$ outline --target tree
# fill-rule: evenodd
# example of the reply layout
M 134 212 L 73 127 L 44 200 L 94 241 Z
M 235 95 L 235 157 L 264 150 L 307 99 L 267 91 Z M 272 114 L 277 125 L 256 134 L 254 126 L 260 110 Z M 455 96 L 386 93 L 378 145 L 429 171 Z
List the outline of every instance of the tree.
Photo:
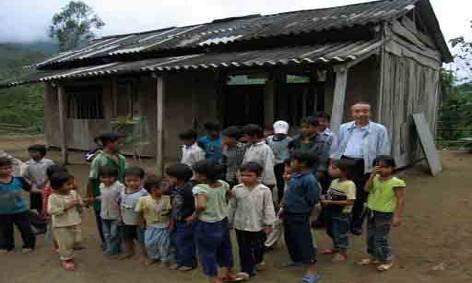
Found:
M 52 23 L 49 28 L 49 36 L 53 39 L 58 40 L 60 51 L 68 50 L 79 46 L 95 37 L 95 31 L 100 29 L 106 24 L 94 13 L 93 9 L 81 1 L 72 1 L 60 11 L 52 17 Z

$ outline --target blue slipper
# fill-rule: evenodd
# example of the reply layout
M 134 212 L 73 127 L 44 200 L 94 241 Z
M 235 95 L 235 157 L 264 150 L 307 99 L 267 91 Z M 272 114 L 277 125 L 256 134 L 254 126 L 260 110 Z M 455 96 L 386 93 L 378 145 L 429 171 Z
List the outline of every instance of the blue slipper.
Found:
M 308 275 L 308 274 L 304 276 L 300 282 L 301 283 L 316 283 L 320 281 L 321 280 L 321 276 L 318 274 Z

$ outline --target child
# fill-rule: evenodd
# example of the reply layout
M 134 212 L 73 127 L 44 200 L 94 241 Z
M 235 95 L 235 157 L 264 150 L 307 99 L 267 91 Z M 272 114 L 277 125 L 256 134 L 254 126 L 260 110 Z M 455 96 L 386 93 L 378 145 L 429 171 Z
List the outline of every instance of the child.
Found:
M 31 159 L 26 162 L 26 169 L 24 173 L 25 179 L 30 183 L 32 187 L 30 197 L 30 209 L 35 210 L 39 213 L 37 214 L 42 214 L 42 199 L 41 195 L 42 191 L 46 185 L 48 180 L 46 175 L 46 171 L 48 167 L 54 164 L 52 160 L 45 158 L 47 151 L 46 145 L 36 144 L 28 147 L 28 152 L 31 158 Z
M 249 162 L 255 162 L 259 164 L 263 167 L 262 179 L 262 183 L 272 189 L 276 185 L 276 180 L 274 172 L 274 155 L 271 148 L 266 144 L 264 138 L 263 133 L 263 129 L 259 126 L 254 124 L 250 124 L 244 127 L 245 137 L 249 145 L 243 160 L 243 164 Z
M 365 191 L 369 193 L 367 204 L 368 209 L 367 213 L 368 217 L 367 224 L 367 251 L 370 257 L 359 262 L 361 265 L 378 264 L 377 269 L 380 271 L 388 271 L 393 265 L 393 257 L 388 238 L 391 226 L 397 227 L 402 224 L 402 217 L 404 206 L 404 199 L 406 184 L 403 180 L 393 176 L 396 165 L 392 156 L 378 156 L 374 162 L 375 167 L 365 187 Z
M 269 188 L 260 183 L 259 179 L 262 172 L 262 168 L 258 163 L 250 162 L 241 166 L 240 171 L 241 184 L 235 186 L 232 190 L 232 196 L 229 206 L 229 220 L 230 226 L 235 228 L 239 248 L 239 252 L 241 271 L 237 276 L 246 280 L 256 275 L 256 265 L 263 262 L 264 250 L 264 243 L 266 236 L 271 233 L 273 225 L 275 221 L 275 212 L 271 192 Z
M 73 190 L 75 184 L 72 176 L 65 172 L 56 172 L 51 177 L 50 182 L 53 192 L 48 200 L 48 212 L 52 217 L 52 225 L 54 238 L 57 242 L 58 246 L 58 250 L 63 268 L 67 271 L 73 271 L 76 269 L 76 265 L 73 259 L 73 250 L 79 247 L 82 241 L 82 234 L 80 225 L 81 221 L 80 211 L 83 204 L 82 200 L 75 190 Z
M 275 162 L 274 171 L 275 175 L 277 184 L 277 201 L 279 204 L 283 197 L 284 187 L 284 181 L 283 177 L 285 165 L 284 166 L 284 161 L 290 158 L 289 144 L 293 139 L 288 136 L 289 126 L 288 122 L 282 121 L 278 121 L 273 124 L 274 135 L 269 136 L 267 139 L 267 143 L 270 147 L 274 154 L 274 164 Z
M 320 277 L 316 272 L 316 251 L 313 243 L 310 225 L 310 216 L 313 209 L 319 200 L 320 188 L 312 172 L 313 165 L 316 158 L 309 153 L 302 151 L 296 151 L 292 154 L 291 167 L 293 173 L 284 194 L 284 198 L 282 203 L 285 241 L 292 261 L 288 266 L 293 266 L 308 265 L 308 269 L 306 274 L 303 279 L 303 282 L 307 282 L 314 283 L 319 281 Z
M 4 157 L 0 157 L 0 254 L 4 254 L 13 251 L 15 246 L 14 239 L 14 223 L 19 230 L 23 241 L 23 253 L 31 252 L 35 247 L 35 236 L 31 228 L 31 224 L 29 216 L 28 209 L 26 202 L 22 196 L 22 191 L 29 191 L 31 187 L 22 177 L 13 177 L 13 164 L 10 158 Z
M 47 231 L 49 231 L 49 239 L 53 239 L 52 240 L 54 246 L 54 250 L 57 251 L 58 250 L 58 246 L 57 242 L 54 238 L 52 228 L 52 224 L 50 220 L 50 216 L 47 211 L 48 211 L 48 201 L 50 196 L 53 192 L 53 190 L 50 184 L 50 181 L 53 175 L 54 174 L 60 172 L 64 173 L 68 173 L 68 170 L 64 167 L 57 165 L 52 165 L 47 168 L 46 173 L 46 174 L 48 181 L 42 192 L 42 212 L 41 217 L 46 220 L 47 220 Z M 74 190 L 78 189 L 77 188 L 76 184 L 73 189 Z
M 230 191 L 229 185 L 225 182 L 218 179 L 222 171 L 221 166 L 208 160 L 204 160 L 195 164 L 193 168 L 196 179 L 200 183 L 193 188 L 193 193 L 195 197 L 196 207 L 195 215 L 196 221 L 194 228 L 194 235 L 198 253 L 203 269 L 204 274 L 209 277 L 210 282 L 215 283 L 220 283 L 226 281 L 233 281 L 237 278 L 232 274 L 231 270 L 233 266 L 233 258 L 228 223 L 227 202 Z M 222 268 L 223 278 L 218 278 L 218 265 Z
M 353 165 L 351 161 L 347 160 L 337 160 L 330 166 L 329 171 L 330 176 L 334 178 L 327 192 L 326 199 L 321 201 L 325 215 L 327 233 L 333 242 L 333 249 L 328 249 L 322 252 L 324 254 L 334 254 L 332 262 L 343 262 L 347 260 L 347 249 L 349 245 L 350 215 L 351 215 L 352 207 L 356 198 L 356 187 L 354 183 L 351 179 L 351 175 L 350 171 Z
M 100 182 L 98 174 L 100 166 L 110 166 L 116 168 L 118 171 L 118 181 L 123 182 L 124 171 L 127 166 L 126 158 L 123 155 L 119 154 L 120 150 L 122 135 L 114 133 L 107 133 L 99 136 L 98 139 L 104 147 L 102 151 L 94 158 L 91 164 L 88 184 L 87 185 L 87 198 L 93 205 L 98 230 L 101 241 L 102 249 L 105 249 L 105 241 L 102 229 L 102 222 L 100 216 L 101 209 L 100 206 L 100 202 L 97 198 L 100 194 Z
M 319 179 L 324 178 L 327 174 L 329 157 L 329 153 L 331 145 L 330 140 L 321 134 L 321 129 L 320 124 L 315 116 L 311 116 L 303 119 L 301 123 L 301 127 L 300 129 L 301 135 L 296 138 L 291 142 L 290 147 L 293 150 L 300 150 L 304 151 L 309 152 L 316 157 L 316 161 L 313 165 L 312 171 Z
M 198 141 L 199 144 L 206 153 L 205 158 L 217 163 L 222 163 L 222 144 L 220 134 L 220 124 L 212 122 L 208 122 L 204 124 L 207 135 L 200 138 Z
M 266 249 L 269 250 L 282 238 L 283 230 L 282 228 L 283 224 L 282 218 L 283 214 L 283 197 L 280 201 L 276 220 L 274 224 L 273 231 L 268 235 L 266 240 L 264 244 Z M 290 164 L 291 163 L 290 159 L 284 160 L 284 172 L 283 176 L 284 184 L 284 192 L 287 190 L 289 181 L 291 180 L 292 170 Z
M 141 222 L 145 228 L 144 241 L 147 254 L 147 258 L 145 264 L 148 265 L 160 260 L 163 266 L 168 266 L 173 257 L 171 250 L 170 232 L 169 228 L 171 213 L 171 201 L 170 196 L 163 195 L 165 186 L 161 179 L 153 175 L 147 177 L 143 186 L 150 195 L 141 197 L 137 202 L 135 210 L 139 215 Z
M 121 243 L 120 238 L 120 205 L 119 205 L 121 193 L 125 187 L 121 182 L 117 180 L 118 176 L 118 170 L 114 167 L 108 166 L 104 166 L 99 169 L 100 189 L 100 196 L 96 197 L 99 199 L 101 205 L 100 216 L 102 223 L 102 228 L 106 244 L 104 253 L 107 256 L 113 257 L 120 253 L 120 247 Z
M 223 152 L 223 163 L 226 168 L 226 174 L 225 179 L 230 185 L 232 187 L 239 183 L 238 180 L 238 171 L 242 163 L 244 156 L 246 148 L 243 144 L 238 141 L 241 135 L 241 132 L 239 128 L 235 126 L 233 126 L 226 129 L 222 132 Z
M 182 154 L 181 163 L 185 164 L 191 167 L 197 162 L 205 159 L 205 153 L 203 149 L 198 145 L 196 141 L 197 137 L 197 133 L 194 130 L 190 129 L 179 134 L 179 139 L 183 142 L 182 149 Z
M 166 178 L 168 181 L 171 188 L 172 204 L 172 219 L 174 228 L 173 235 L 175 243 L 176 255 L 176 264 L 170 267 L 173 269 L 177 269 L 180 271 L 189 271 L 197 267 L 196 254 L 192 224 L 193 220 L 193 214 L 195 210 L 195 203 L 192 191 L 193 183 L 189 180 L 193 177 L 193 172 L 189 166 L 179 163 L 181 164 L 173 164 L 166 168 Z
M 146 255 L 144 245 L 144 231 L 139 225 L 139 216 L 136 210 L 136 206 L 140 198 L 148 195 L 147 191 L 142 187 L 142 183 L 145 173 L 143 169 L 139 167 L 134 166 L 126 169 L 124 179 L 126 188 L 122 190 L 120 198 L 121 200 L 121 215 L 123 224 L 122 229 L 122 236 L 124 245 L 126 252 L 119 259 L 126 259 L 135 255 L 135 240 L 137 242 L 142 254 L 142 259 L 144 259 Z

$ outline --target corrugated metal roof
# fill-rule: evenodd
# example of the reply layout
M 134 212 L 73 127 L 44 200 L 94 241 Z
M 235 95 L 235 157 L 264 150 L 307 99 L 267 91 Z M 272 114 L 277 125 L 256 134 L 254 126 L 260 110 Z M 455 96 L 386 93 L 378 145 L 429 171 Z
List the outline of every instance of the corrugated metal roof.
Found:
M 192 26 L 168 28 L 149 32 L 105 37 L 91 42 L 88 46 L 65 52 L 43 62 L 36 66 L 39 67 L 78 60 L 154 51 L 158 51 L 185 48 L 200 48 L 204 46 L 223 45 L 238 41 L 266 38 L 277 36 L 292 35 L 363 25 L 389 20 L 400 16 L 415 8 L 415 3 L 419 0 L 384 0 L 379 1 L 329 8 L 291 12 L 265 16 L 257 15 L 219 20 L 210 23 Z
M 209 69 L 245 68 L 267 66 L 311 64 L 332 64 L 351 61 L 377 50 L 381 45 L 381 41 L 377 40 L 365 41 L 337 42 L 307 46 L 301 46 L 249 51 L 218 53 L 205 53 L 173 57 L 159 58 L 130 62 L 117 62 L 95 66 L 90 66 L 66 70 L 50 71 L 36 71 L 14 81 L 0 83 L 0 87 L 7 87 L 36 82 L 46 82 L 72 78 L 77 79 L 81 78 L 122 74 L 141 72 L 159 72 L 182 71 Z

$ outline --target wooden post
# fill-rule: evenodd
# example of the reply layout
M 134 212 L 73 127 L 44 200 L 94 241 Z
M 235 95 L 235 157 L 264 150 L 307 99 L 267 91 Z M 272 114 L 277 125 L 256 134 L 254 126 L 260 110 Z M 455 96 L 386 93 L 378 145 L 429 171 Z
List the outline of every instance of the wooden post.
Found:
M 58 102 L 59 120 L 59 124 L 61 153 L 62 161 L 64 165 L 68 164 L 68 155 L 67 144 L 66 125 L 65 120 L 66 118 L 64 92 L 64 88 L 61 84 L 57 88 Z
M 164 110 L 165 86 L 165 78 L 160 74 L 157 78 L 157 92 L 156 94 L 157 98 L 157 102 L 156 106 L 157 110 L 156 122 L 157 128 L 157 137 L 156 143 L 157 147 L 156 150 L 157 174 L 162 176 L 164 169 L 164 124 L 165 114 Z
M 275 100 L 276 78 L 276 74 L 274 73 L 271 77 L 266 83 L 265 87 L 264 88 L 264 127 L 267 128 L 272 128 L 272 125 L 274 121 L 274 117 L 275 111 L 274 112 L 275 104 Z
M 332 107 L 331 124 L 331 130 L 338 134 L 339 128 L 342 122 L 344 113 L 344 105 L 346 94 L 348 69 L 344 66 L 340 66 L 342 67 L 336 68 L 335 67 L 336 77 L 333 103 Z

